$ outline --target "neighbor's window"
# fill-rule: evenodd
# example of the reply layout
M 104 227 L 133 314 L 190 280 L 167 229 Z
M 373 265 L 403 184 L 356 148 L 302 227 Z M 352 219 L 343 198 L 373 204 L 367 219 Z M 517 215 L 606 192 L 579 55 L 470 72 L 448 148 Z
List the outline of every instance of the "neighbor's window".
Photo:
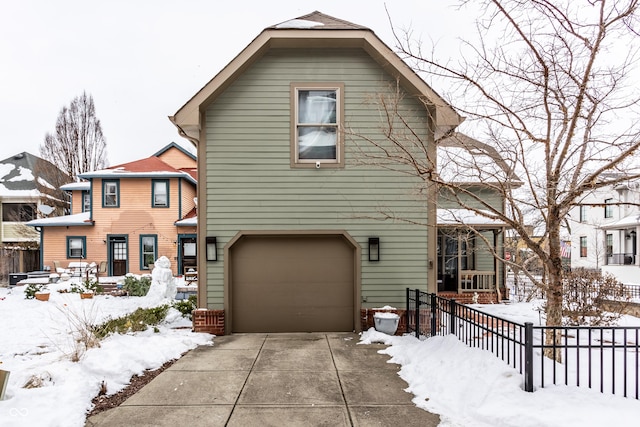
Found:
M 583 205 L 581 205 L 580 208 L 580 217 L 579 219 L 581 223 L 582 223 L 586 222 L 587 218 L 587 206 Z
M 607 218 L 612 218 L 613 216 L 613 207 L 611 204 L 613 203 L 613 199 L 607 199 L 605 200 L 604 217 Z
M 83 201 L 82 208 L 82 212 L 86 212 L 90 211 L 91 207 L 91 199 L 90 192 L 86 190 L 82 190 L 82 203 Z
M 169 207 L 169 180 L 152 180 L 152 207 Z
M 606 253 L 607 257 L 612 257 L 613 255 L 613 234 L 607 234 L 606 237 Z
M 35 204 L 17 203 L 2 203 L 2 220 L 5 222 L 24 222 L 36 219 L 37 217 L 36 213 L 37 209 Z
M 85 258 L 86 254 L 85 252 L 86 244 L 86 237 L 82 236 L 67 236 L 67 258 Z
M 140 247 L 141 253 L 140 257 L 141 263 L 141 269 L 150 269 L 150 265 L 154 263 L 157 257 L 157 235 L 140 235 Z
M 580 257 L 587 257 L 587 237 L 585 236 L 581 236 L 580 239 Z
M 103 207 L 119 207 L 119 180 L 103 180 Z
M 305 167 L 315 167 L 318 162 L 322 165 L 334 167 L 343 165 L 342 140 L 339 129 L 342 113 L 344 84 L 323 84 L 293 83 L 291 86 L 292 102 L 292 166 Z

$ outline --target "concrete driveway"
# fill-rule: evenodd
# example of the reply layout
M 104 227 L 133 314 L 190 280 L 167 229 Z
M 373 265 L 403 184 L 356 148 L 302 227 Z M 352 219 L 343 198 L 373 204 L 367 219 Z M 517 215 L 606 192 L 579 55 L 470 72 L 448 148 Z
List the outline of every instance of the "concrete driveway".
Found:
M 192 350 L 118 407 L 88 418 L 87 426 L 257 426 L 438 426 L 440 417 L 419 409 L 411 402 L 412 395 L 403 390 L 408 386 L 397 374 L 400 365 L 387 363 L 389 357 L 376 352 L 385 345 L 357 345 L 359 335 L 351 333 L 298 333 L 294 334 L 237 334 L 215 338 L 213 346 L 203 346 Z

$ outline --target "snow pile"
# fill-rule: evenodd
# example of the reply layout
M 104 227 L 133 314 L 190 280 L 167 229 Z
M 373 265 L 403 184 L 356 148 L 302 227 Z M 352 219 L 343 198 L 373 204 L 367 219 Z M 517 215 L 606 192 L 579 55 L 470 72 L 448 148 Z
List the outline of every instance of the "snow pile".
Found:
M 110 318 L 117 318 L 132 312 L 141 307 L 153 307 L 158 305 L 154 297 L 117 297 L 97 295 L 92 299 L 81 300 L 77 293 L 60 293 L 56 291 L 69 288 L 69 282 L 47 285 L 51 293 L 49 302 L 24 299 L 25 285 L 11 289 L 0 288 L 0 369 L 11 371 L 4 401 L 0 401 L 0 423 L 3 427 L 34 426 L 84 426 L 87 411 L 91 409 L 91 399 L 97 395 L 103 380 L 106 385 L 108 394 L 116 393 L 126 386 L 132 376 L 140 374 L 149 369 L 157 369 L 167 361 L 178 358 L 185 352 L 199 345 L 212 344 L 212 335 L 191 332 L 191 322 L 174 309 L 170 309 L 165 322 L 157 326 L 157 333 L 152 327 L 142 332 L 112 335 L 99 342 L 99 346 L 78 352 L 77 336 L 80 324 L 98 325 Z M 71 361 L 77 352 L 80 361 Z M 34 388 L 25 388 L 29 384 Z

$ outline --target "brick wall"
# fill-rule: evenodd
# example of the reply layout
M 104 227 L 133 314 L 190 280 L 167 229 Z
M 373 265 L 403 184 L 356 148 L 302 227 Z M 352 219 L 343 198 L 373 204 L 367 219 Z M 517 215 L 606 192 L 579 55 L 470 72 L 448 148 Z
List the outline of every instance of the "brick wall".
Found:
M 474 293 L 472 292 L 459 293 L 453 292 L 438 292 L 438 296 L 443 298 L 450 299 L 455 299 L 457 303 L 464 304 L 473 304 Z M 493 292 L 478 292 L 478 304 L 493 304 L 498 303 L 497 298 L 497 293 Z
M 193 324 L 193 332 L 199 332 L 208 333 L 220 336 L 225 334 L 225 317 L 224 310 L 197 309 L 192 312 Z
M 378 312 L 389 313 L 394 313 L 400 316 L 398 327 L 395 335 L 402 335 L 406 330 L 406 309 L 369 309 L 365 308 L 361 310 L 361 327 L 362 331 L 366 331 L 370 328 L 375 327 L 374 318 L 374 314 Z

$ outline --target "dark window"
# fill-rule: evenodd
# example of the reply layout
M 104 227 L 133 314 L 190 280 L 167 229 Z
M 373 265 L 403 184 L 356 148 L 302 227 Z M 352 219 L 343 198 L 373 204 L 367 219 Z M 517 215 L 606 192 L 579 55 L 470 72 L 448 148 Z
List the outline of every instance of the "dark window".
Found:
M 606 237 L 606 251 L 607 257 L 612 257 L 613 255 L 613 234 L 607 234 Z
M 613 216 L 613 207 L 611 204 L 613 203 L 613 199 L 607 199 L 605 200 L 604 217 L 607 218 L 612 218 Z
M 580 208 L 580 222 L 582 223 L 586 222 L 587 218 L 587 206 L 583 205 L 581 205 Z
M 5 222 L 24 222 L 36 219 L 37 217 L 37 208 L 35 204 L 19 203 L 2 203 L 2 220 Z
M 587 238 L 586 236 L 582 236 L 581 238 L 580 236 L 580 257 L 587 257 Z

